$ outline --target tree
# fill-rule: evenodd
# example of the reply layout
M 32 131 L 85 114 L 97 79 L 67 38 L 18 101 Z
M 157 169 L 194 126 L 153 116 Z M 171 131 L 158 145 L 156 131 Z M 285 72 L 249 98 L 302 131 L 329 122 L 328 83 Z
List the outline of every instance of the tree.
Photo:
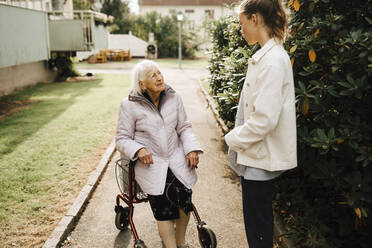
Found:
M 159 13 L 155 12 L 151 12 L 143 16 L 133 17 L 132 22 L 131 30 L 134 35 L 148 41 L 148 36 L 150 32 L 154 33 L 155 40 L 158 47 L 159 57 L 178 57 L 178 27 L 176 15 L 174 13 L 170 16 L 163 16 Z M 182 53 L 184 57 L 189 58 L 195 57 L 194 56 L 198 46 L 197 41 L 197 35 L 184 29 L 182 31 Z
M 73 6 L 74 10 L 89 10 L 92 3 L 90 2 L 92 1 L 86 0 L 73 0 Z
M 115 24 L 118 22 L 122 21 L 124 16 L 127 15 L 129 15 L 130 11 L 127 1 L 117 0 L 105 0 L 102 7 L 101 12 L 114 17 L 114 22 Z

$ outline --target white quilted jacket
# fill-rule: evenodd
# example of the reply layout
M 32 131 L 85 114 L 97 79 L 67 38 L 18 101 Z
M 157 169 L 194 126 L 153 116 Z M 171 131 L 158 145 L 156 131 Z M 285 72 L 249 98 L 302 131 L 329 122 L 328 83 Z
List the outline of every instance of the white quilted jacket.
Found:
M 135 178 L 138 183 L 144 192 L 153 195 L 161 195 L 164 191 L 168 166 L 174 174 L 187 188 L 191 189 L 195 184 L 197 180 L 197 176 L 195 170 L 191 170 L 186 163 L 186 156 L 189 152 L 194 151 L 202 152 L 200 144 L 192 129 L 191 124 L 188 120 L 184 108 L 181 96 L 173 90 L 170 86 L 167 85 L 160 103 L 160 111 L 146 98 L 142 95 L 132 93 L 125 99 L 121 103 L 117 128 L 116 143 L 117 148 L 123 155 L 135 161 L 137 158 L 136 153 L 140 148 L 145 147 L 152 155 L 154 163 L 149 167 L 137 160 L 135 167 Z

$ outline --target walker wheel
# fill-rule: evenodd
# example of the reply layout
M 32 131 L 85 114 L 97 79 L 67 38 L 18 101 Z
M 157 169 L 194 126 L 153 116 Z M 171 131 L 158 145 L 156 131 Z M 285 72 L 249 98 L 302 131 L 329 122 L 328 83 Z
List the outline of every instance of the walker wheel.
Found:
M 134 248 L 147 248 L 147 247 L 142 240 L 137 240 L 136 242 L 135 240 Z
M 217 242 L 216 237 L 213 231 L 206 225 L 202 225 L 202 226 L 198 228 L 199 240 L 199 242 L 202 248 L 216 248 L 217 246 Z
M 126 207 L 116 206 L 115 209 L 116 214 L 115 219 L 115 225 L 117 229 L 121 230 L 125 230 L 129 224 L 129 214 L 130 212 L 129 207 Z

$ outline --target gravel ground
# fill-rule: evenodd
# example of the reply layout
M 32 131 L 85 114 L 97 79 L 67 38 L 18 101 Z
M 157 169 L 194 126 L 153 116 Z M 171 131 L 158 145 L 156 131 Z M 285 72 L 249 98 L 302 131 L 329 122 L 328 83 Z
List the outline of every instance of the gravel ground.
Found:
M 193 190 L 193 201 L 201 217 L 213 230 L 217 236 L 218 247 L 227 248 L 243 248 L 248 247 L 244 233 L 244 226 L 242 218 L 241 192 L 239 180 L 227 167 L 226 149 L 222 139 L 221 133 L 211 112 L 206 108 L 206 104 L 199 89 L 199 79 L 208 75 L 208 71 L 191 69 L 183 70 L 162 68 L 166 82 L 182 95 L 186 110 L 189 118 L 193 124 L 193 128 L 201 143 L 205 153 L 201 156 L 198 171 L 199 180 Z M 121 232 L 115 228 L 114 220 L 115 216 L 114 208 L 116 196 L 119 192 L 115 179 L 114 168 L 114 162 L 119 154 L 115 155 L 74 230 L 66 240 L 63 247 L 87 247 L 91 248 L 98 247 L 133 247 L 133 239 L 130 229 Z M 135 204 L 134 221 L 139 236 L 149 248 L 162 248 L 161 241 L 157 230 L 156 223 L 148 203 Z M 191 247 L 199 247 L 196 225 L 191 217 L 187 233 L 187 240 Z M 127 73 L 126 70 L 120 73 Z

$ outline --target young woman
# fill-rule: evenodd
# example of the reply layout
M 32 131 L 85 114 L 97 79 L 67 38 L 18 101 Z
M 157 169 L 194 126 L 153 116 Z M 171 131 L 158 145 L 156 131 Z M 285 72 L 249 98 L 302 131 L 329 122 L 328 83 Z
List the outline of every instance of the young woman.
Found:
M 192 209 L 192 188 L 198 180 L 195 169 L 199 161 L 198 154 L 203 152 L 187 118 L 182 101 L 181 96 L 165 83 L 158 66 L 155 62 L 146 60 L 137 64 L 133 70 L 132 85 L 132 90 L 128 97 L 121 102 L 116 138 L 116 146 L 120 152 L 133 161 L 137 160 L 135 167 L 135 178 L 143 191 L 149 195 L 149 200 L 153 214 L 157 222 L 159 233 L 166 248 L 188 248 L 185 238 L 187 226 Z M 176 228 L 174 232 L 174 223 Z
M 296 142 L 296 119 L 294 86 L 292 69 L 289 57 L 282 45 L 284 41 L 287 24 L 287 19 L 281 0 L 244 0 L 239 7 L 239 20 L 241 27 L 241 33 L 248 44 L 259 43 L 261 48 L 249 59 L 248 68 L 237 112 L 235 128 L 224 137 L 229 147 L 230 166 L 241 176 L 242 184 L 243 212 L 247 239 L 250 248 L 266 248 L 273 247 L 273 219 L 272 204 L 274 185 L 274 179 L 280 175 L 283 171 L 291 169 L 297 166 Z

